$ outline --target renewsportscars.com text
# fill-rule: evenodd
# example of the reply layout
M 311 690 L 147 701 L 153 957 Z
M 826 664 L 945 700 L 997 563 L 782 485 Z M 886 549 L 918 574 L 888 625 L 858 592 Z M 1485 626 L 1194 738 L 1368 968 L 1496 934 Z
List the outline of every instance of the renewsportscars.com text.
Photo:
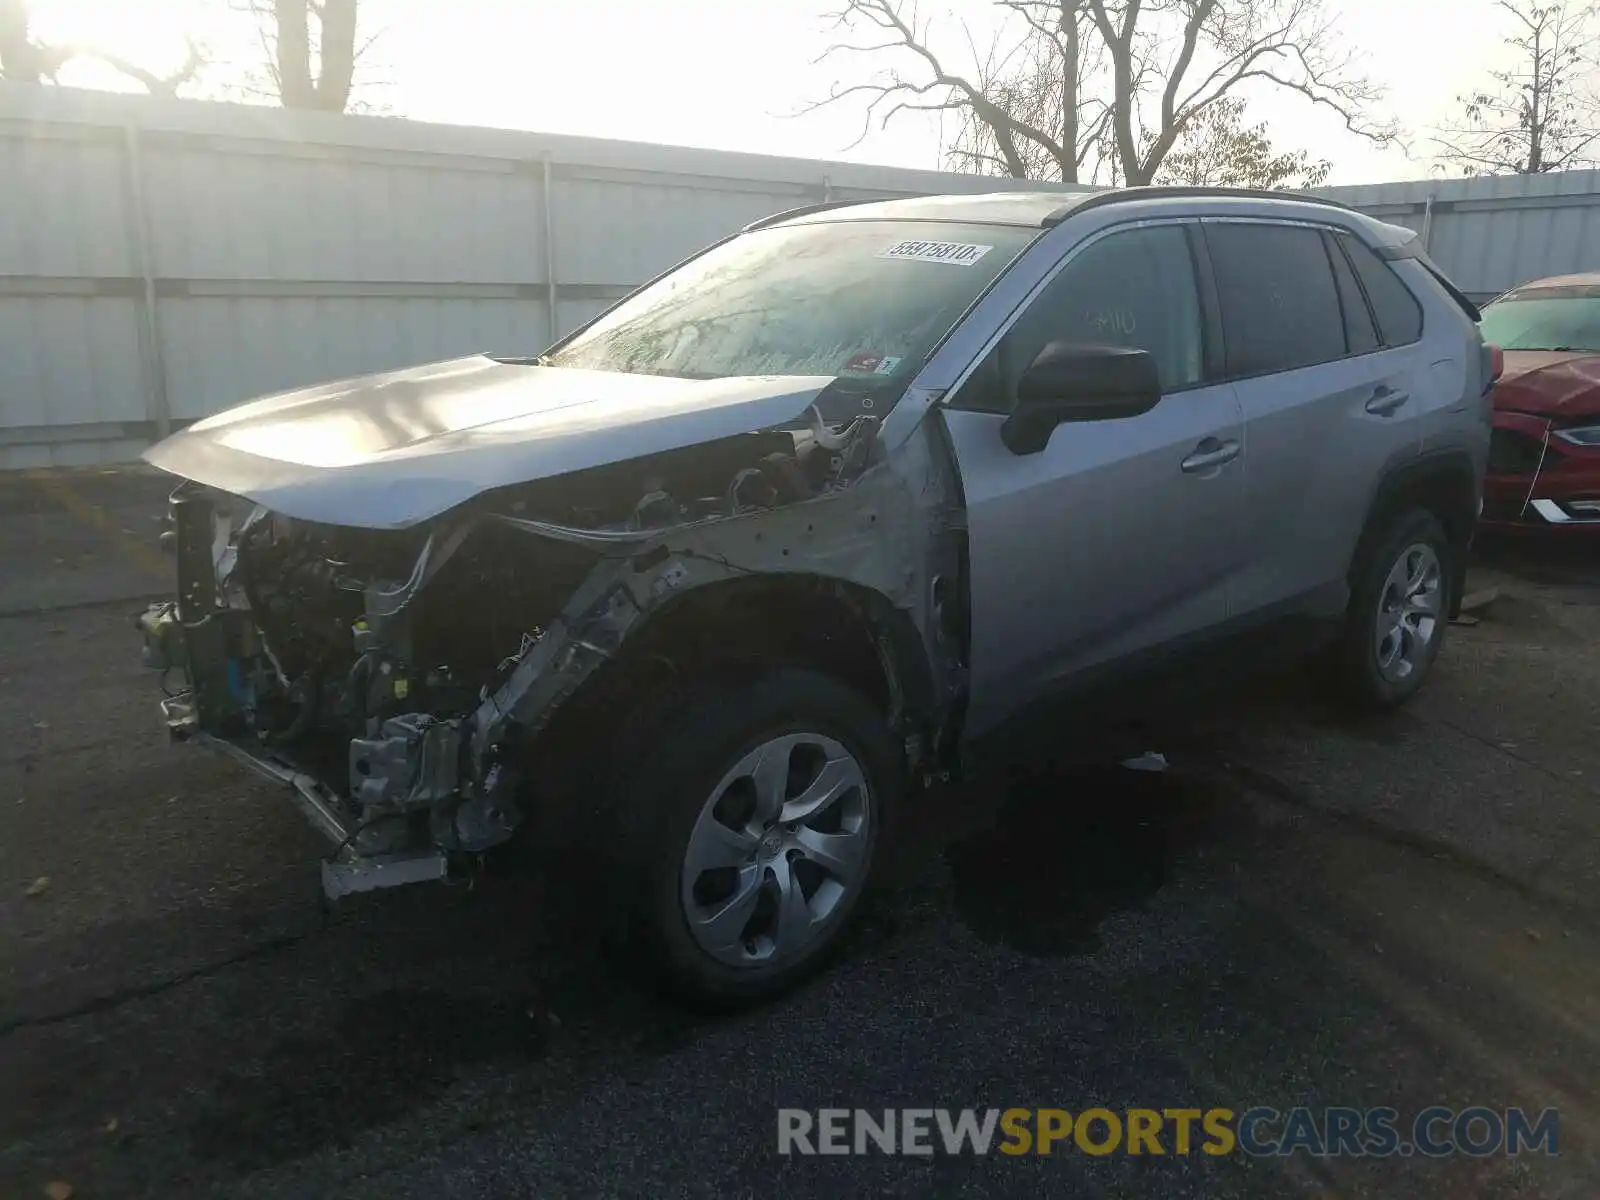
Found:
M 1406 1120 L 1395 1108 L 1252 1108 L 1237 1112 L 1231 1108 L 1085 1109 L 1078 1112 L 1057 1108 L 959 1109 L 780 1109 L 777 1113 L 778 1152 L 782 1155 L 1048 1155 L 1055 1153 L 1150 1155 L 1268 1156 L 1439 1157 L 1558 1153 L 1559 1113 L 1549 1108 L 1532 1115 L 1520 1108 L 1432 1106 Z

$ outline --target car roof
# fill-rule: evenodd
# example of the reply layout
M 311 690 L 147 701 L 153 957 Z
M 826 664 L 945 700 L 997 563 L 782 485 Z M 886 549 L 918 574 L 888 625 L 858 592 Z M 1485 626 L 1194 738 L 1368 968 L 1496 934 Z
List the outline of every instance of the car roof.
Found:
M 1006 225 L 1037 228 L 1050 227 L 1083 210 L 1145 201 L 1230 198 L 1338 208 L 1350 212 L 1346 205 L 1304 193 L 1230 188 L 1149 186 L 1114 189 L 1088 189 L 1081 191 L 1008 191 L 988 193 L 932 195 L 890 200 L 841 201 L 812 205 L 779 213 L 746 226 L 746 231 L 777 225 L 870 220 L 914 220 Z
M 853 220 L 934 220 L 965 223 L 996 224 L 1041 228 L 1052 214 L 1075 207 L 1094 192 L 1006 191 L 980 194 L 946 194 L 871 201 L 846 201 L 809 207 L 779 214 L 758 225 Z

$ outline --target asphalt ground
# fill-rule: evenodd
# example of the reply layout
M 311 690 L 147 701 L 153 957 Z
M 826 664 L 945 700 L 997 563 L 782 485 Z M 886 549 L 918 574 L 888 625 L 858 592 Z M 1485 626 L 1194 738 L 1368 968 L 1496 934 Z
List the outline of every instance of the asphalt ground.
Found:
M 1501 588 L 1477 625 L 1453 627 L 1434 680 L 1406 712 L 1353 725 L 1293 674 L 1162 735 L 1171 770 L 1155 773 L 1042 765 L 921 797 L 842 962 L 792 998 L 737 1016 L 706 1020 L 667 1007 L 620 975 L 595 946 L 586 917 L 616 894 L 615 881 L 577 867 L 552 877 L 511 861 L 467 888 L 420 887 L 356 897 L 327 915 L 318 904 L 316 857 L 325 849 L 282 795 L 200 750 L 167 745 L 130 621 L 142 598 L 165 588 L 167 563 L 152 553 L 164 486 L 136 470 L 0 477 L 0 1196 L 438 1197 L 628 1196 L 1584 1197 L 1600 1192 L 1600 807 L 1600 555 L 1502 551 L 1473 570 L 1473 588 Z M 1559 1110 L 1558 1154 L 1343 1157 L 1177 1154 L 1092 1156 L 1067 1143 L 1050 1155 L 779 1157 L 778 1107 L 1322 1108 L 1391 1106 L 1406 1116 L 1432 1105 Z

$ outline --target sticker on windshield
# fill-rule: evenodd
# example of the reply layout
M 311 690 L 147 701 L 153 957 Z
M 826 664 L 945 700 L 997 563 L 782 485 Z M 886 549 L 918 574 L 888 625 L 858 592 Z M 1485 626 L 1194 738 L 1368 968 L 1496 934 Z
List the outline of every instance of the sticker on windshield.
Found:
M 876 257 L 887 259 L 912 260 L 963 266 L 970 266 L 976 263 L 994 247 L 988 245 L 920 240 L 902 240 L 879 252 Z
M 841 368 L 841 374 L 868 375 L 891 376 L 902 360 L 900 357 L 879 355 L 871 353 L 860 353 L 851 357 Z

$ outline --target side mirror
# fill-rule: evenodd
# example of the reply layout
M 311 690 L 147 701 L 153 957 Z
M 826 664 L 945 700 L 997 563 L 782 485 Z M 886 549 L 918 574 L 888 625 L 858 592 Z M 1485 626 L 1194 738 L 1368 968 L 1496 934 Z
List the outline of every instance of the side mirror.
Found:
M 1162 397 L 1156 362 L 1146 350 L 1119 346 L 1052 342 L 1045 346 L 1019 379 L 1017 406 L 1001 427 L 1001 437 L 1007 448 L 1017 455 L 1037 453 L 1045 447 L 1056 425 L 1066 422 L 1102 420 L 1136 416 L 1152 409 Z

